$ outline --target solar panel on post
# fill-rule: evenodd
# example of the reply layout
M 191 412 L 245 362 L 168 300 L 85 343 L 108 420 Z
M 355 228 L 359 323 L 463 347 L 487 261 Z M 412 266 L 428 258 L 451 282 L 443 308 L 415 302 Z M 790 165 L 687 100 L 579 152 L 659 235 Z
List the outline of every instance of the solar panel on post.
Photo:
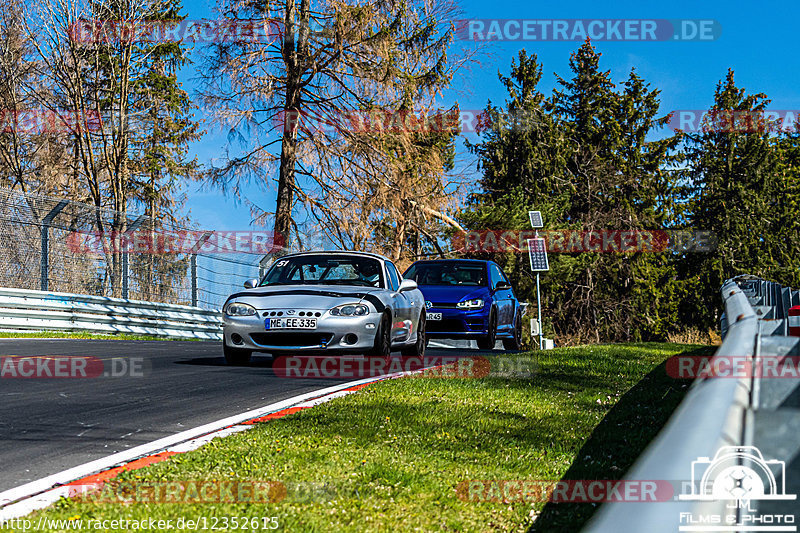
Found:
M 532 272 L 536 272 L 537 315 L 539 344 L 540 351 L 543 346 L 543 333 L 541 325 L 541 304 L 540 285 L 539 280 L 540 276 L 539 272 L 545 271 L 549 270 L 545 239 L 539 237 L 538 233 L 538 229 L 543 227 L 543 219 L 540 211 L 529 211 L 529 217 L 531 225 L 536 230 L 536 238 L 527 240 L 529 258 Z
M 545 240 L 544 238 L 527 239 L 531 270 L 535 272 L 545 271 L 549 271 L 549 265 L 547 255 Z
M 533 229 L 543 228 L 543 219 L 540 211 L 529 211 L 529 216 L 531 225 Z

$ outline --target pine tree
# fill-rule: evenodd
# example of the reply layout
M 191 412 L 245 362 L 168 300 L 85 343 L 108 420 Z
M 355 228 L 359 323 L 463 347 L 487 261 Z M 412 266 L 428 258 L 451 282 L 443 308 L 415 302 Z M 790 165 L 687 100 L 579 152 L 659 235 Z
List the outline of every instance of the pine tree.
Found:
M 182 42 L 166 42 L 157 43 L 141 43 L 144 59 L 140 67 L 140 73 L 133 81 L 131 123 L 142 134 L 136 138 L 132 152 L 132 165 L 131 188 L 137 202 L 141 203 L 148 218 L 146 227 L 139 229 L 149 231 L 152 242 L 156 232 L 182 220 L 176 214 L 180 191 L 187 181 L 197 178 L 199 174 L 199 165 L 196 159 L 188 159 L 188 144 L 202 136 L 198 124 L 193 118 L 192 111 L 197 108 L 177 78 L 178 71 L 188 63 L 188 49 Z M 132 264 L 132 273 L 138 282 L 143 298 L 169 301 L 174 295 L 174 288 L 185 274 L 186 259 L 169 254 L 150 254 L 136 255 Z M 180 0 L 167 0 L 154 4 L 152 11 L 140 23 L 174 22 L 182 20 Z
M 674 178 L 664 170 L 672 161 L 671 151 L 677 143 L 677 136 L 654 142 L 646 139 L 653 130 L 665 124 L 669 117 L 657 117 L 659 91 L 653 90 L 633 71 L 619 90 L 600 66 L 600 55 L 588 41 L 570 57 L 571 79 L 558 78 L 560 87 L 547 99 L 534 88 L 541 78 L 541 68 L 522 52 L 512 67 L 512 80 L 502 78 L 512 99 L 506 103 L 507 114 L 513 117 L 516 109 L 522 108 L 537 118 L 521 129 L 494 119 L 481 144 L 471 147 L 481 160 L 483 192 L 463 217 L 473 229 L 484 225 L 526 229 L 525 215 L 529 208 L 543 211 L 547 228 L 581 231 L 659 229 L 673 222 L 672 190 Z M 551 270 L 542 278 L 545 314 L 558 338 L 578 341 L 650 338 L 662 336 L 675 322 L 681 288 L 675 280 L 671 256 L 642 253 L 581 253 L 573 254 L 562 253 L 550 255 Z M 510 264 L 519 276 L 528 268 L 522 258 L 496 258 Z M 491 118 L 504 116 L 490 105 L 487 110 Z M 522 294 L 531 297 L 529 284 L 522 287 Z
M 793 285 L 799 281 L 789 245 L 798 241 L 790 235 L 796 232 L 796 223 L 791 223 L 797 210 L 790 195 L 796 188 L 796 167 L 793 163 L 792 136 L 775 136 L 763 115 L 770 101 L 764 93 L 749 94 L 735 83 L 733 70 L 729 70 L 724 81 L 718 83 L 714 97 L 714 104 L 706 116 L 701 132 L 686 135 L 686 179 L 689 184 L 690 223 L 693 227 L 712 231 L 717 239 L 717 248 L 713 253 L 688 255 L 683 265 L 685 275 L 692 280 L 695 297 L 685 302 L 684 319 L 711 328 L 718 324 L 718 314 L 709 313 L 709 302 L 717 302 L 719 290 L 725 280 L 740 274 L 751 274 Z M 781 144 L 786 156 L 785 166 L 781 161 Z

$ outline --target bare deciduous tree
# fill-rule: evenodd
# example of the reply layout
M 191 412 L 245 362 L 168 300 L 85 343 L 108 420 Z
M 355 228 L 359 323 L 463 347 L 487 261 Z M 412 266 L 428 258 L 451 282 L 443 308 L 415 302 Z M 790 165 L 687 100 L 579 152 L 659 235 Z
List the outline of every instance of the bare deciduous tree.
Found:
M 183 44 L 170 42 L 152 43 L 124 37 L 119 24 L 135 26 L 149 22 L 175 18 L 180 7 L 175 0 L 43 0 L 27 7 L 24 19 L 26 31 L 37 66 L 38 87 L 29 93 L 37 106 L 65 115 L 64 122 L 70 124 L 61 142 L 71 150 L 67 159 L 68 179 L 63 188 L 68 197 L 112 210 L 116 215 L 109 225 L 98 215 L 95 220 L 96 232 L 126 232 L 129 206 L 137 203 L 145 207 L 151 219 L 172 217 L 175 174 L 183 172 L 190 179 L 196 163 L 184 164 L 185 145 L 200 135 L 185 112 L 192 104 L 174 79 L 175 69 L 183 63 Z M 112 292 L 119 293 L 122 274 L 122 257 L 118 250 L 106 249 Z M 152 86 L 157 80 L 162 90 L 154 91 Z
M 204 99 L 215 111 L 218 122 L 229 128 L 231 142 L 221 164 L 210 171 L 211 180 L 242 199 L 242 186 L 252 180 L 268 184 L 277 165 L 277 204 L 274 213 L 275 232 L 287 240 L 295 227 L 294 209 L 299 206 L 305 207 L 305 220 L 314 220 L 334 243 L 358 249 L 377 242 L 396 256 L 409 230 L 429 232 L 433 227 L 419 222 L 433 214 L 448 220 L 442 211 L 454 191 L 443 182 L 454 131 L 415 132 L 401 127 L 384 127 L 363 118 L 383 115 L 396 125 L 399 119 L 431 108 L 435 97 L 448 85 L 454 73 L 467 59 L 448 63 L 446 51 L 453 39 L 455 6 L 449 3 L 403 2 L 391 0 L 346 1 L 336 0 L 289 0 L 275 1 L 236 0 L 219 5 L 219 14 L 233 21 L 251 20 L 261 29 L 256 40 L 216 43 L 206 65 Z M 243 198 L 263 221 L 271 211 L 252 199 Z M 382 237 L 389 221 L 394 236 Z

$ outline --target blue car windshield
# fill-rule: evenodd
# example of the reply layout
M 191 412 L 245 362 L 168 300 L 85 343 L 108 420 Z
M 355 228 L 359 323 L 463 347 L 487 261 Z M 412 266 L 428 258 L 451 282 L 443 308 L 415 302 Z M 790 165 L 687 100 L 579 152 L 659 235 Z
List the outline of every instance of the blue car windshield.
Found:
M 419 263 L 413 264 L 403 276 L 407 279 L 412 279 L 420 285 L 445 286 L 487 286 L 486 268 L 484 264 L 442 261 L 441 262 Z
M 310 284 L 317 285 L 350 285 L 376 287 L 380 288 L 384 286 L 381 265 L 379 261 L 370 257 L 358 256 L 314 255 L 305 255 L 280 259 L 276 261 L 258 286 Z

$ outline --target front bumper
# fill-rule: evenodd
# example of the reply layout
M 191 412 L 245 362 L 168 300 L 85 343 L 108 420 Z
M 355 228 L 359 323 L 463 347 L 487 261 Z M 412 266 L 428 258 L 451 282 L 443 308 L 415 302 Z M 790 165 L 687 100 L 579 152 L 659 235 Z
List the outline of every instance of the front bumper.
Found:
M 266 330 L 265 325 L 266 316 L 271 310 L 259 310 L 256 315 L 244 317 L 223 316 L 223 332 L 225 344 L 232 347 L 267 352 L 298 351 L 326 351 L 337 350 L 355 352 L 370 350 L 374 345 L 375 335 L 382 315 L 378 312 L 358 317 L 331 316 L 326 310 L 315 310 L 321 314 L 316 318 L 318 326 L 314 329 L 290 329 Z
M 471 311 L 451 308 L 441 308 L 433 307 L 425 311 L 428 313 L 442 313 L 442 320 L 426 320 L 426 336 L 433 338 L 460 338 L 479 337 L 488 334 L 489 315 L 485 308 Z

